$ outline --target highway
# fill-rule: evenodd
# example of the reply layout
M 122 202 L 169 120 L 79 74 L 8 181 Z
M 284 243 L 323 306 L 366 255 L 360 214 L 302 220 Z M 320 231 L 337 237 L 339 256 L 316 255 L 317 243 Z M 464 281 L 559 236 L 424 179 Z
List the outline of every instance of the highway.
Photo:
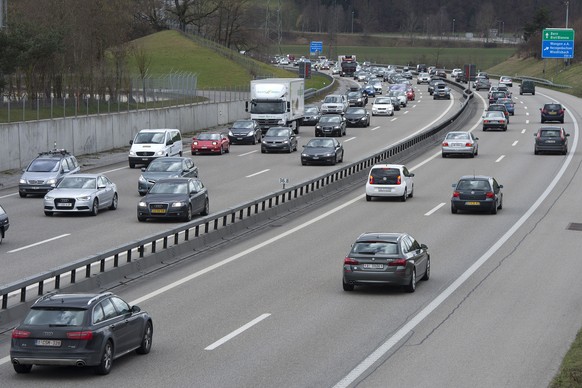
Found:
M 579 249 L 580 232 L 567 229 L 570 222 L 582 222 L 578 202 L 581 189 L 579 127 L 582 117 L 575 109 L 580 99 L 540 88 L 534 97 L 514 95 L 517 105 L 507 132 L 481 132 L 480 116 L 467 123 L 466 130 L 474 130 L 481 141 L 478 158 L 441 158 L 439 146 L 406 163 L 415 174 L 415 196 L 407 202 L 364 199 L 364 183 L 313 204 L 309 212 L 289 215 L 259 232 L 222 245 L 207 254 L 114 290 L 127 300 L 140 305 L 154 316 L 154 345 L 149 356 L 132 355 L 115 361 L 112 373 L 106 377 L 93 376 L 88 369 L 35 367 L 29 376 L 16 375 L 8 361 L 9 333 L 0 338 L 0 380 L 7 386 L 71 387 L 88 383 L 119 386 L 236 387 L 402 387 L 498 387 L 546 387 L 580 326 L 582 315 Z M 43 217 L 39 199 L 4 198 L 7 207 L 14 201 L 19 217 L 35 217 L 22 230 L 33 228 L 37 241 L 68 232 L 71 236 L 9 254 L 12 250 L 35 242 L 30 236 L 19 238 L 13 230 L 1 247 L 2 259 L 10 264 L 10 278 L 35 271 L 60 257 L 67 261 L 167 226 L 159 223 L 139 224 L 135 218 L 137 171 L 116 165 L 108 175 L 122 187 L 122 198 L 132 198 L 115 212 L 105 212 L 96 217 Z M 432 261 L 431 280 L 419 284 L 414 295 L 390 288 L 359 288 L 347 294 L 341 287 L 342 262 L 353 240 L 363 231 L 405 231 L 429 246 Z M 222 193 L 210 205 L 215 210 L 278 188 L 278 178 L 285 173 L 292 181 L 311 178 L 329 167 L 300 167 L 299 155 L 244 154 L 249 147 L 236 146 L 228 156 L 195 158 L 211 192 Z M 346 159 L 369 154 L 427 125 L 447 108 L 449 101 L 428 101 L 425 91 L 420 103 L 406 109 L 411 113 L 396 112 L 397 120 L 375 117 L 370 128 L 349 130 L 345 139 Z M 451 185 L 463 174 L 494 175 L 504 187 L 504 208 L 497 214 L 450 214 Z M 564 126 L 571 135 L 569 155 L 533 155 L 533 134 L 539 125 L 539 106 L 555 98 L 568 108 Z M 224 158 L 246 158 L 234 168 L 217 168 Z M 264 169 L 268 170 L 250 184 L 246 177 Z M 32 207 L 19 204 L 39 202 L 39 209 L 26 213 Z

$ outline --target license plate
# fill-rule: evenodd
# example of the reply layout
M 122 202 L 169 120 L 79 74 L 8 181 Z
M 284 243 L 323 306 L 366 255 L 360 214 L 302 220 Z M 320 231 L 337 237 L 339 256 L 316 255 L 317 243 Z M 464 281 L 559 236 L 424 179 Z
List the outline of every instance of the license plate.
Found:
M 378 190 L 377 188 L 378 192 L 392 192 L 392 189 L 390 188 L 378 188 Z
M 152 209 L 151 212 L 153 214 L 165 214 L 166 212 L 166 210 L 164 209 Z
M 59 206 L 62 207 L 72 207 L 72 203 L 60 203 Z
M 61 340 L 44 340 L 38 339 L 35 341 L 35 345 L 38 346 L 58 347 L 62 346 L 61 345 Z
M 547 140 L 546 143 L 555 143 L 555 140 Z
M 242 137 L 238 137 L 237 140 L 243 140 L 243 138 Z
M 148 161 L 148 159 L 147 158 L 143 158 L 140 160 L 144 161 Z
M 480 205 L 480 202 L 471 201 L 464 203 L 469 206 L 473 206 L 478 205 L 476 206 Z
M 558 113 L 556 112 L 549 112 L 550 115 L 555 115 Z
M 457 143 L 452 143 L 451 146 L 454 147 L 459 147 L 463 146 L 463 144 Z
M 208 149 L 208 147 L 204 146 L 200 148 L 204 149 Z
M 319 159 L 319 157 L 317 156 L 313 156 L 312 159 Z
M 382 269 L 384 268 L 383 264 L 363 264 L 363 268 L 370 269 Z

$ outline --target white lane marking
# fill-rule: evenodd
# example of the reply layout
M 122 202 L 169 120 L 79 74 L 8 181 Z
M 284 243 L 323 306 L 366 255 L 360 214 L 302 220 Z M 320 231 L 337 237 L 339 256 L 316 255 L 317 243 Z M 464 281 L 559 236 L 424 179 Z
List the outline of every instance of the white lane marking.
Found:
M 356 137 L 352 137 L 343 141 L 345 142 L 343 143 L 356 139 Z
M 523 128 L 521 132 L 523 135 L 526 131 L 525 127 L 524 130 Z
M 503 155 L 499 157 L 495 162 L 497 163 L 501 161 L 505 156 L 506 155 Z
M 404 114 L 410 113 L 409 112 L 409 111 L 405 111 Z
M 375 130 L 380 128 L 380 126 L 377 126 L 373 128 L 372 127 L 371 131 L 375 131 Z
M 107 174 L 109 173 L 118 171 L 128 169 L 129 167 L 130 166 L 127 166 L 123 167 L 110 170 L 104 171 L 103 170 L 102 174 Z
M 529 108 L 526 106 L 523 108 L 527 110 Z M 529 113 L 528 112 L 528 114 L 529 114 Z
M 0 358 L 0 365 L 2 365 L 9 362 L 10 360 L 10 356 L 7 356 L 3 358 Z
M 258 150 L 254 150 L 252 151 L 238 155 L 240 158 L 240 156 L 244 156 L 258 152 Z
M 413 108 L 417 107 L 416 106 L 416 104 L 411 107 Z
M 398 117 L 395 117 L 390 120 L 392 122 L 398 119 L 396 118 Z
M 460 287 L 500 249 L 517 231 L 531 216 L 550 194 L 564 174 L 573 159 L 574 151 L 577 147 L 579 132 L 578 124 L 575 118 L 568 112 L 574 123 L 575 129 L 575 139 L 574 144 L 569 151 L 568 156 L 563 165 L 550 184 L 542 194 L 536 201 L 512 227 L 487 251 L 470 267 L 430 303 L 386 341 L 359 364 L 339 382 L 333 388 L 346 388 L 355 381 L 362 375 L 373 365 L 388 354 L 392 349 L 396 345 L 404 338 L 409 335 L 421 322 L 445 301 Z
M 17 195 L 19 193 L 11 193 L 13 194 L 9 194 L 2 196 L 0 196 L 0 199 L 6 198 Z
M 428 216 L 430 216 L 431 215 L 446 204 L 447 203 L 441 203 L 435 207 L 428 212 L 423 215 Z
M 267 318 L 272 314 L 269 313 L 265 313 L 246 324 L 242 326 L 238 329 L 225 336 L 207 347 L 203 350 L 213 350 L 245 331 Z
M 515 140 L 512 144 L 512 146 L 516 146 L 518 143 L 517 139 L 516 142 Z
M 70 234 L 65 234 L 61 235 L 48 239 L 35 243 L 19 248 L 6 252 L 8 253 L 13 253 L 26 249 L 43 244 L 49 242 L 65 237 L 70 236 Z
M 270 171 L 270 169 L 266 169 L 261 171 L 260 171 L 247 176 L 245 177 L 248 178 L 253 177 L 266 172 Z

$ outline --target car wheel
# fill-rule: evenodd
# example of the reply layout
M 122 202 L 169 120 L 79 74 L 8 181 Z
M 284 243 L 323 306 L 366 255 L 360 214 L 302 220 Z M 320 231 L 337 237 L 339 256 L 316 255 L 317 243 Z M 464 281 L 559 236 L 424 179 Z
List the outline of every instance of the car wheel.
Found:
M 506 130 L 508 129 L 506 125 L 503 129 L 503 131 L 508 131 Z
M 51 211 L 46 211 L 44 212 L 45 216 L 53 216 L 53 212 Z
M 19 196 L 22 198 L 28 197 L 27 196 L 27 194 L 22 192 L 19 192 Z
M 475 157 L 475 153 L 473 151 L 469 156 L 470 158 L 474 158 Z
M 253 145 L 256 145 L 257 141 L 256 135 L 255 138 L 254 136 L 251 144 Z
M 135 168 L 135 163 L 129 162 L 129 166 L 131 169 Z
M 262 154 L 266 153 L 266 150 L 265 149 L 261 149 L 261 153 L 264 153 Z
M 442 158 L 446 158 L 447 156 L 447 154 L 443 152 L 442 154 Z
M 426 268 L 424 276 L 420 279 L 424 281 L 425 281 L 429 280 L 430 276 L 430 255 L 427 259 Z
M 566 150 L 568 149 L 564 149 L 562 152 L 562 155 L 566 155 L 568 151 Z
M 488 130 L 487 129 L 486 127 L 482 127 L 484 128 L 482 129 L 484 132 Z
M 457 214 L 458 212 L 457 208 L 453 205 L 451 203 L 451 213 L 453 214 Z
M 308 165 L 307 164 L 307 163 L 303 161 L 301 162 L 302 166 Z
M 540 152 L 539 151 L 537 148 L 534 148 L 534 155 L 539 155 Z
M 224 148 L 221 146 L 219 153 L 221 155 L 225 154 L 224 153 Z
M 406 292 L 410 293 L 414 293 L 416 289 L 416 272 L 414 268 L 412 270 L 411 278 L 409 284 L 406 286 L 405 287 Z
M 563 124 L 564 123 L 564 119 L 561 119 L 560 122 L 561 123 Z
M 139 222 L 144 222 L 146 221 L 146 217 L 138 216 L 137 218 Z
M 116 210 L 118 206 L 118 195 L 116 192 L 113 197 L 112 202 L 109 208 L 111 210 Z
M 339 161 L 341 164 L 343 162 L 344 154 L 344 152 L 342 151 L 340 160 Z
M 93 216 L 96 216 L 98 214 L 99 210 L 99 204 L 97 199 L 94 199 L 92 207 L 90 214 Z
M 206 197 L 204 209 L 201 211 L 200 215 L 205 216 L 209 214 L 209 199 L 207 198 Z
M 495 202 L 492 207 L 491 212 L 491 214 L 497 214 L 498 206 L 496 202 Z
M 141 354 L 147 354 L 150 352 L 152 344 L 153 334 L 153 328 L 151 322 L 147 322 L 146 325 L 142 339 L 140 347 L 136 349 L 136 353 Z
M 409 193 L 408 198 L 413 198 L 414 194 L 414 186 L 412 186 L 410 194 Z
M 192 220 L 192 208 L 189 204 L 187 212 L 184 218 L 184 221 L 188 222 Z
M 408 196 L 407 189 L 405 186 L 404 191 L 404 192 L 401 198 L 402 203 L 403 202 L 406 202 Z
M 500 201 L 500 205 L 499 203 L 498 209 L 501 210 L 503 209 L 503 196 L 501 196 Z
M 104 349 L 101 358 L 100 364 L 95 367 L 95 373 L 101 375 L 108 375 L 111 370 L 113 358 L 113 345 L 111 341 L 107 341 Z
M 13 367 L 16 373 L 22 374 L 26 374 L 31 372 L 32 366 L 31 364 L 13 364 Z
M 354 289 L 354 285 L 352 284 L 346 283 L 345 280 L 342 279 L 342 284 L 344 292 L 345 291 L 353 291 Z
M 366 201 L 371 201 L 372 200 L 372 196 L 366 194 Z

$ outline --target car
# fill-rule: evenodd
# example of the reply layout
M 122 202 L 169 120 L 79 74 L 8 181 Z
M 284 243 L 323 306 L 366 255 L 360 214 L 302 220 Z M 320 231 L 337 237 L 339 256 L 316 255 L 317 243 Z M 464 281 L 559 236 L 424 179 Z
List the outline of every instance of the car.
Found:
M 46 194 L 44 198 L 44 215 L 51 216 L 55 213 L 88 213 L 95 217 L 101 209 L 105 209 L 116 210 L 118 205 L 118 194 L 116 184 L 104 175 L 98 174 L 73 174 L 63 178 L 57 187 Z
M 515 115 L 515 105 L 514 101 L 510 98 L 501 98 L 497 99 L 497 104 L 500 104 L 505 105 L 509 115 Z
M 568 138 L 570 134 L 566 132 L 564 128 L 555 126 L 550 126 L 548 127 L 541 127 L 535 134 L 534 154 L 537 155 L 543 152 L 558 152 L 564 155 L 566 155 L 568 151 Z
M 498 84 L 496 88 L 496 91 L 502 91 L 506 93 L 506 97 L 508 98 L 512 98 L 512 93 L 508 86 L 504 84 Z
M 379 97 L 374 100 L 372 107 L 372 116 L 381 115 L 385 115 L 394 116 L 394 108 L 392 104 L 392 99 L 387 97 Z
M 468 155 L 472 158 L 478 155 L 478 138 L 468 131 L 453 131 L 446 134 L 441 146 L 442 155 L 443 159 L 450 155 Z
M 412 198 L 414 194 L 414 174 L 410 172 L 405 165 L 393 164 L 375 164 L 370 170 L 366 184 L 366 200 L 370 201 L 375 197 L 397 197 L 404 202 L 408 198 Z
M 483 77 L 489 79 L 489 77 L 488 73 L 484 72 L 478 72 L 477 75 L 477 77 Z
M 281 65 L 285 66 L 290 65 L 290 62 L 288 58 L 284 57 L 279 60 L 279 65 Z
M 540 109 L 541 115 L 541 123 L 545 123 L 547 121 L 556 121 L 564 124 L 564 113 L 566 109 L 561 104 L 557 103 L 547 103 Z
M 261 147 L 261 153 L 284 151 L 290 153 L 297 150 L 298 143 L 297 142 L 297 137 L 292 128 L 288 127 L 270 127 L 268 130 L 262 140 Z
M 415 292 L 418 279 L 425 281 L 430 279 L 431 261 L 427 246 L 418 242 L 415 238 L 406 233 L 368 232 L 360 235 L 352 245 L 350 251 L 344 259 L 343 268 L 342 286 L 344 291 L 353 291 L 355 286 L 370 285 L 385 285 L 402 287 L 409 293 Z
M 511 87 L 513 86 L 513 82 L 511 77 L 507 76 L 501 76 L 499 79 L 499 84 L 503 84 L 509 87 Z
M 435 89 L 437 84 L 441 84 L 446 86 L 446 83 L 439 78 L 432 78 L 430 82 L 429 80 L 428 89 L 429 95 L 433 95 Z
M 347 126 L 354 127 L 360 126 L 361 127 L 368 127 L 370 124 L 370 114 L 365 108 L 357 107 L 350 107 L 346 112 L 345 117 Z
M 304 107 L 304 115 L 302 121 L 302 125 L 316 125 L 319 120 L 321 116 L 320 108 L 316 105 L 308 105 Z
M 507 93 L 503 91 L 498 90 L 490 93 L 489 100 L 488 99 L 489 104 L 493 104 L 496 103 L 497 99 L 502 98 L 508 98 L 508 94 Z
M 191 151 L 192 155 L 207 154 L 222 154 L 230 152 L 230 142 L 227 134 L 218 132 L 203 132 L 193 137 L 191 145 Z
M 199 178 L 165 178 L 157 181 L 143 198 L 138 202 L 137 211 L 137 218 L 139 222 L 143 222 L 149 219 L 179 219 L 185 221 L 191 221 L 194 214 L 198 214 L 205 216 L 209 214 L 209 199 L 208 190 Z
M 409 101 L 414 101 L 415 99 L 415 92 L 413 88 L 411 87 L 410 87 L 406 89 L 406 94 L 408 102 Z
M 533 80 L 530 80 L 524 79 L 520 85 L 519 86 L 520 91 L 520 95 L 522 95 L 526 93 L 530 93 L 535 96 L 535 84 Z
M 484 132 L 490 129 L 495 128 L 502 129 L 503 131 L 507 131 L 508 123 L 507 119 L 502 111 L 486 111 L 482 119 L 482 128 Z
M 369 83 L 374 87 L 376 96 L 377 95 L 380 94 L 380 96 L 383 92 L 383 89 L 382 82 L 378 80 L 376 80 Z
M 506 117 L 508 124 L 509 122 L 509 115 L 510 117 L 509 111 L 506 104 L 501 103 L 497 103 L 497 102 L 488 106 L 486 111 L 500 111 L 504 113 L 505 119 Z M 496 101 L 498 101 L 503 99 L 499 99 Z
M 459 68 L 453 68 L 451 72 L 451 78 L 456 79 L 457 79 L 457 77 L 463 74 L 463 70 Z
M 478 91 L 481 90 L 488 90 L 491 88 L 491 84 L 488 78 L 477 78 L 474 82 L 474 89 Z
M 347 125 L 345 116 L 337 114 L 331 115 L 323 115 L 318 123 L 315 127 L 315 137 L 326 136 L 336 136 L 341 137 L 346 134 L 346 129 Z
M 437 83 L 434 88 L 433 95 L 433 100 L 442 99 L 446 99 L 450 100 L 451 98 L 451 90 L 446 84 L 442 83 Z
M 312 139 L 308 141 L 308 143 L 303 146 L 303 150 L 301 154 L 301 164 L 304 165 L 315 163 L 329 164 L 334 165 L 343 161 L 344 153 L 343 145 L 335 138 L 330 138 L 326 139 Z
M 0 244 L 1 244 L 5 236 L 6 231 L 8 230 L 10 225 L 9 222 L 9 218 L 7 213 L 4 208 L 0 205 Z
M 347 97 L 348 101 L 350 107 L 356 106 L 358 107 L 362 107 L 366 105 L 367 101 L 367 96 L 363 97 L 361 91 L 351 91 L 347 93 Z
M 11 336 L 10 359 L 16 373 L 23 374 L 31 372 L 33 365 L 93 367 L 96 374 L 105 375 L 111 371 L 114 360 L 133 351 L 141 355 L 150 353 L 153 337 L 153 318 L 137 305 L 131 306 L 120 297 L 110 292 L 96 293 L 61 293 L 53 292 L 40 297 L 32 304 L 26 316 L 13 330 Z
M 440 78 L 445 79 L 447 78 L 447 74 L 445 70 L 443 69 L 435 69 L 435 76 Z
M 56 187 L 65 176 L 80 172 L 80 166 L 76 158 L 65 149 L 53 149 L 53 150 L 39 153 L 37 157 L 33 159 L 23 171 L 23 173 L 19 180 L 19 184 L 18 188 L 20 197 L 23 198 L 29 195 L 45 194 Z
M 391 92 L 390 91 L 386 97 L 391 99 L 393 107 L 394 107 L 394 111 L 399 111 L 401 110 L 402 106 L 400 102 L 400 98 L 393 93 Z
M 363 93 L 364 93 L 369 97 L 375 97 L 376 95 L 375 88 L 371 85 L 365 85 L 363 88 Z
M 459 210 L 468 211 L 484 211 L 495 215 L 503 206 L 503 194 L 501 190 L 504 187 L 498 183 L 496 179 L 490 176 L 474 175 L 467 175 L 460 178 L 457 183 L 451 184 L 454 189 L 451 200 L 451 213 L 456 214 Z
M 473 82 L 473 88 L 477 89 L 477 82 L 480 81 L 484 80 L 488 80 L 488 78 L 481 76 L 476 76 Z
M 411 71 L 407 70 L 404 70 L 402 73 L 402 77 L 406 79 L 411 80 L 413 79 L 413 75 Z
M 143 129 L 139 131 L 133 139 L 129 141 L 130 147 L 128 157 L 129 167 L 134 169 L 137 164 L 147 165 L 153 160 L 159 157 L 172 156 L 183 156 L 183 138 L 179 129 L 174 129 L 162 128 L 160 129 Z
M 190 157 L 165 157 L 163 158 L 158 158 L 151 162 L 148 166 L 141 169 L 142 173 L 138 179 L 138 191 L 139 195 L 145 195 L 157 180 L 165 178 L 190 177 L 198 177 L 198 168 Z
M 344 114 L 348 106 L 348 101 L 346 95 L 335 95 L 327 95 L 324 99 L 321 106 L 321 110 L 322 114 L 333 113 L 339 113 Z
M 228 136 L 230 144 L 238 144 L 245 143 L 255 145 L 261 141 L 262 133 L 260 126 L 257 121 L 249 119 L 243 119 L 241 120 L 236 120 L 229 129 Z
M 341 68 L 337 66 L 333 66 L 330 71 L 331 71 L 332 76 L 333 75 L 339 75 L 341 71 Z
M 419 73 L 417 77 L 417 84 L 429 83 L 430 79 L 430 75 L 428 73 L 424 72 L 420 73 Z
M 408 97 L 405 91 L 406 90 L 390 90 L 387 95 L 387 97 L 391 97 L 389 98 L 395 97 L 397 98 L 401 107 L 406 107 L 408 102 Z
M 426 64 L 417 64 L 416 69 L 416 70 L 418 73 L 425 72 L 423 73 L 428 73 L 428 68 Z

